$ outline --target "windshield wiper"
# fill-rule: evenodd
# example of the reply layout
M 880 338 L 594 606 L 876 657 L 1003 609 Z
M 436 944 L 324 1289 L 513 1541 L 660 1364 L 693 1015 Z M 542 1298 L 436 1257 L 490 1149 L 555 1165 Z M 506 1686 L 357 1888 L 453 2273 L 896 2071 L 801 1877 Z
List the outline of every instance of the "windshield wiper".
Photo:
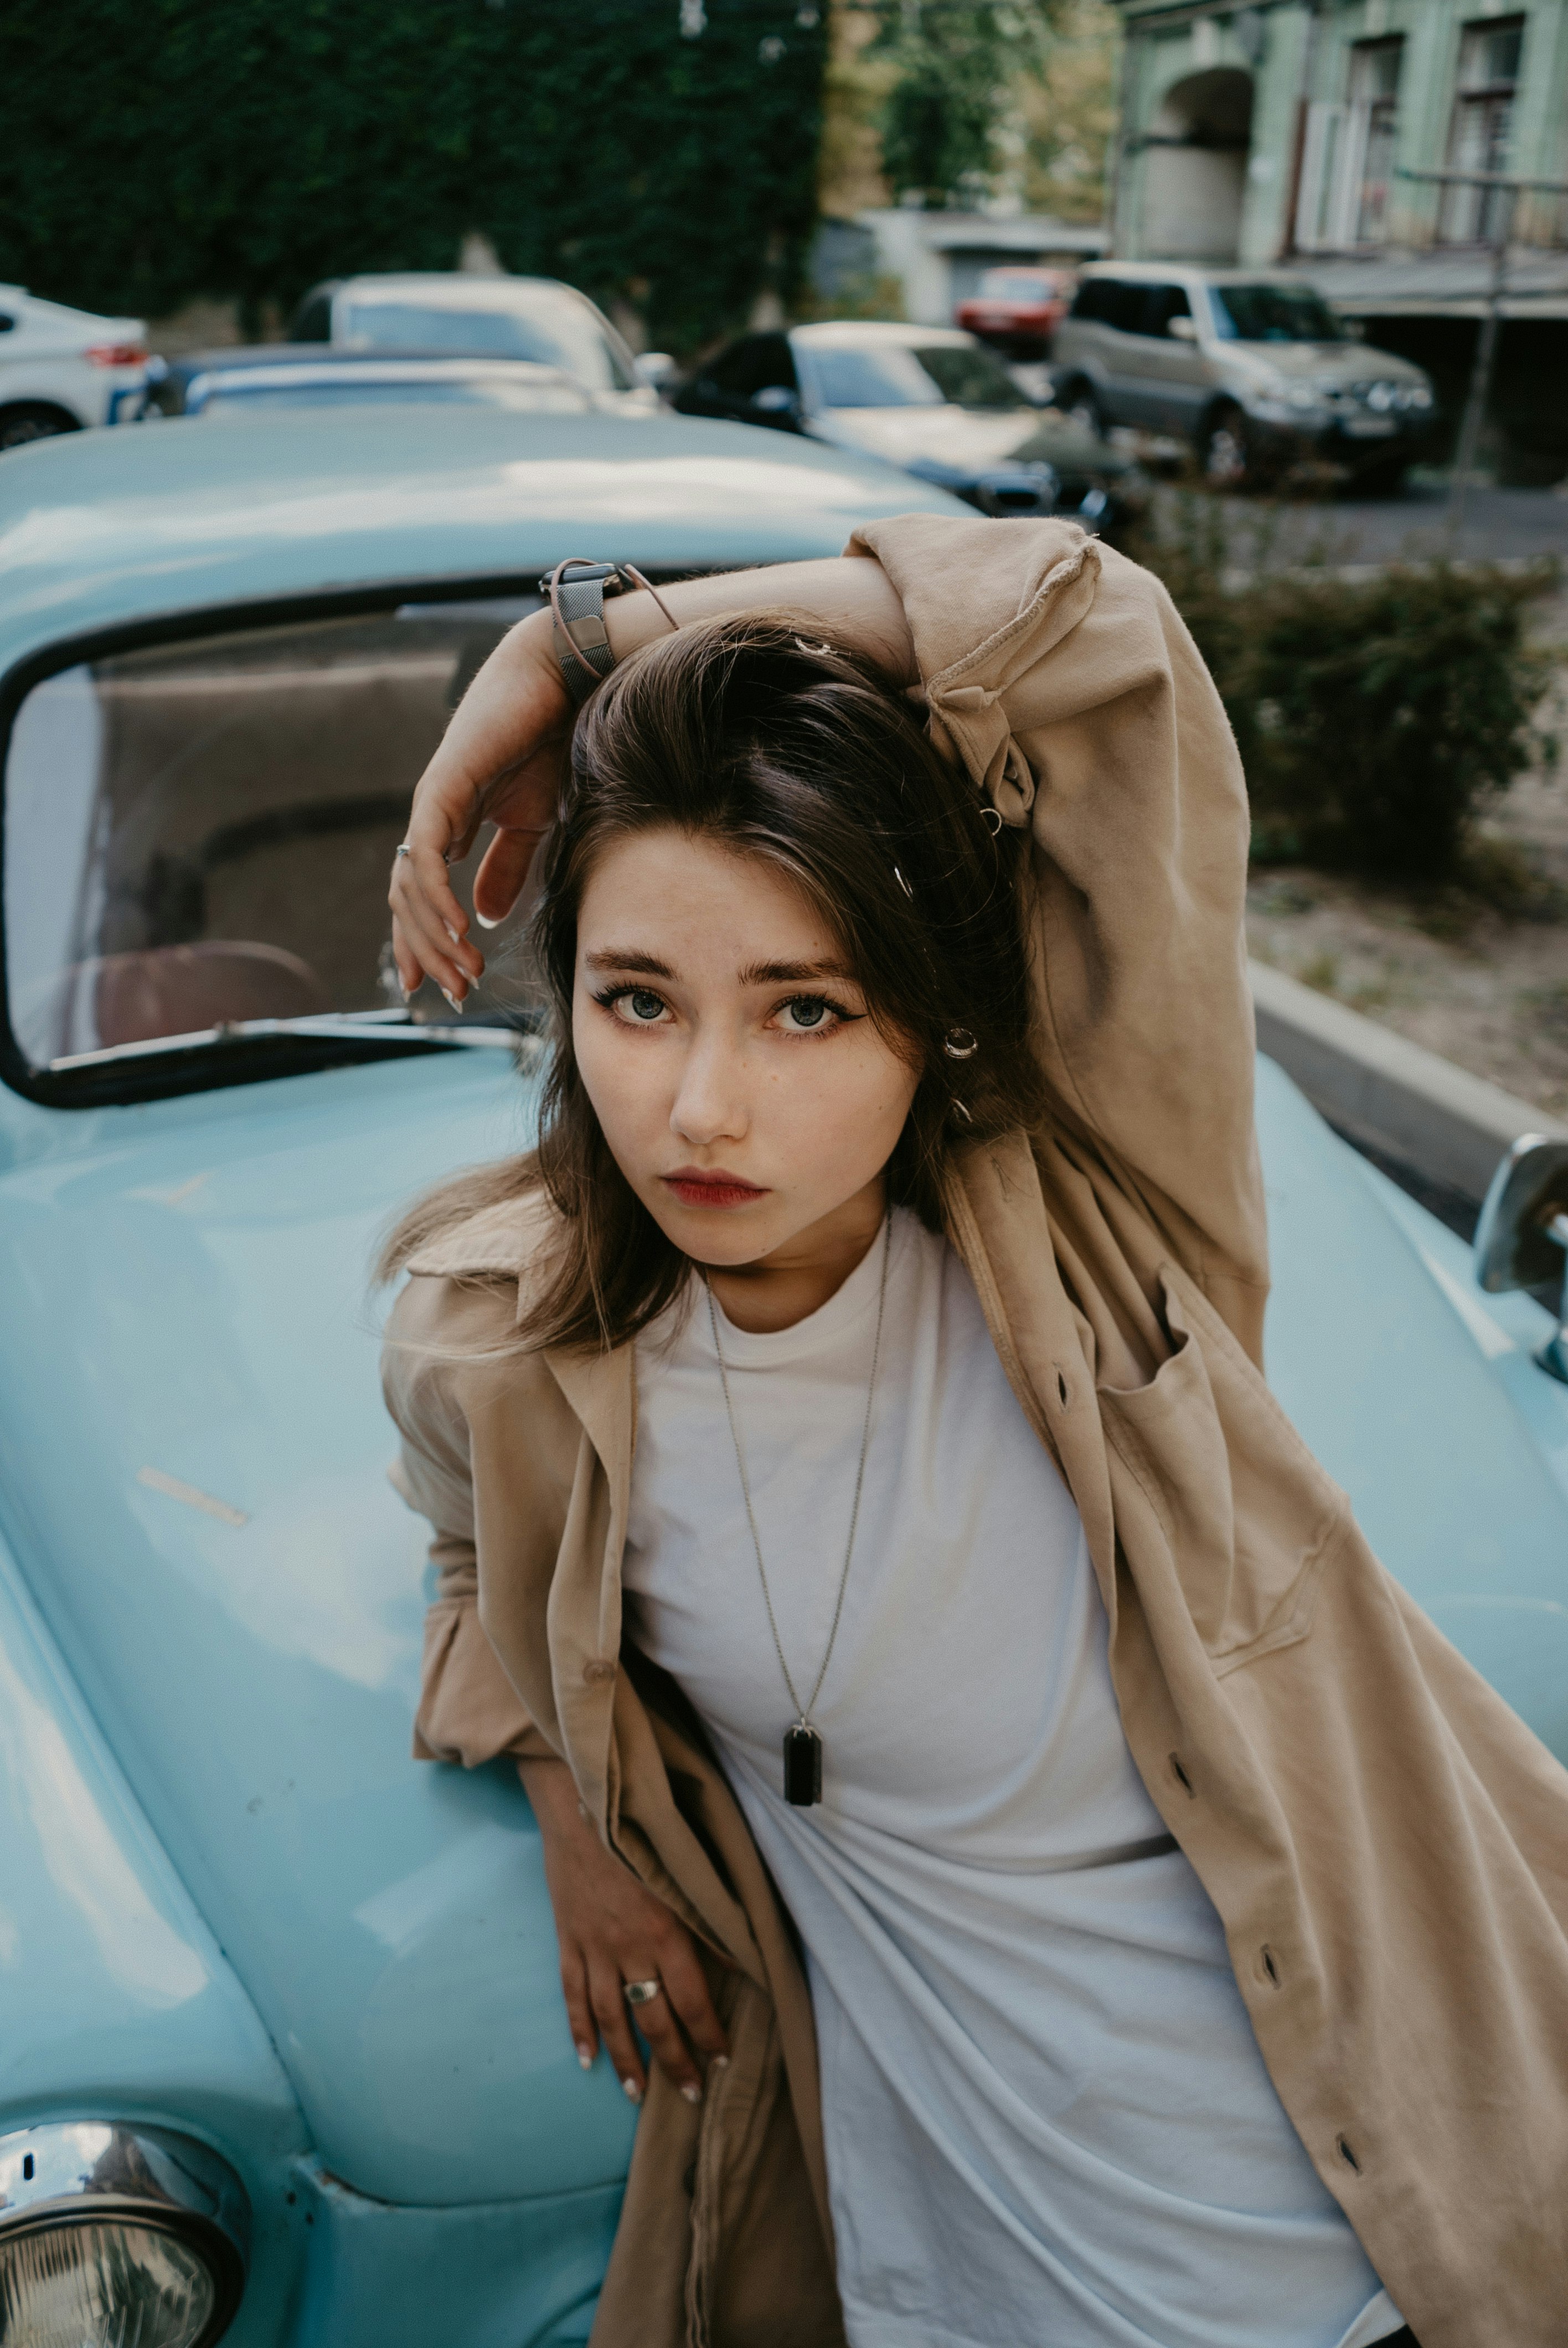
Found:
M 377 1010 L 360 1013 L 323 1014 L 220 1023 L 204 1030 L 138 1040 L 55 1058 L 48 1065 L 50 1074 L 66 1074 L 131 1060 L 282 1038 L 336 1042 L 350 1040 L 421 1046 L 525 1049 L 538 1041 L 531 1025 L 465 1024 L 456 1020 L 439 1024 L 415 1021 L 405 1009 Z

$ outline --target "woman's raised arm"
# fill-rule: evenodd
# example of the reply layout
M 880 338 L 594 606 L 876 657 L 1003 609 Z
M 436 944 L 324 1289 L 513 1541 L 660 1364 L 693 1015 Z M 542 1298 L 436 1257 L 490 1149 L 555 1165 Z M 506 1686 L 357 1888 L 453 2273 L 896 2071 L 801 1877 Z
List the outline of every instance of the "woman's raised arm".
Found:
M 485 958 L 469 934 L 469 919 L 449 886 L 446 859 L 466 851 L 485 819 L 498 827 L 476 876 L 474 901 L 482 926 L 499 922 L 517 901 L 536 848 L 554 812 L 574 712 L 555 657 L 549 613 L 541 610 L 511 630 L 477 675 L 416 788 L 405 839 L 411 853 L 395 860 L 390 893 L 395 955 L 404 987 L 411 994 L 426 973 L 457 1004 L 484 972 Z M 745 611 L 785 608 L 857 645 L 908 684 L 917 676 L 912 640 L 901 602 L 878 561 L 858 555 L 708 576 L 661 587 L 661 598 L 681 623 Z M 668 627 L 659 605 L 644 592 L 609 601 L 604 613 L 611 649 L 618 660 Z

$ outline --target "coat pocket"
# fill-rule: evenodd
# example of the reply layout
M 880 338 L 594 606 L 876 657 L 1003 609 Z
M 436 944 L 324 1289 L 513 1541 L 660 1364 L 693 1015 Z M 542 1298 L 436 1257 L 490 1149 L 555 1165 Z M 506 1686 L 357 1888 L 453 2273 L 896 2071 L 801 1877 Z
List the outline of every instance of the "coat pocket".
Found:
M 1256 1368 L 1192 1281 L 1173 1265 L 1162 1271 L 1164 1319 L 1175 1349 L 1147 1385 L 1132 1389 L 1101 1388 L 1099 1399 L 1111 1444 L 1139 1482 L 1163 1526 L 1182 1591 L 1198 1634 L 1214 1663 L 1227 1670 L 1307 1635 L 1319 1567 L 1348 1509 L 1345 1497 L 1301 1442 Z M 1129 1557 L 1135 1581 L 1140 1564 Z

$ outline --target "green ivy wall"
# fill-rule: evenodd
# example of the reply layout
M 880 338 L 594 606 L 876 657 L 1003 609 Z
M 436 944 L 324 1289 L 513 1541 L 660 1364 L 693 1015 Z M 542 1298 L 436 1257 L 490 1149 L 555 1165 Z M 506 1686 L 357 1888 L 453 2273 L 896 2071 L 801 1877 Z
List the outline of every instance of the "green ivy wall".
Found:
M 114 312 L 162 316 L 193 297 L 238 298 L 253 324 L 268 302 L 288 308 L 314 279 L 362 270 L 451 267 L 466 232 L 483 232 L 509 269 L 562 276 L 603 301 L 629 300 L 643 317 L 649 342 L 685 352 L 745 316 L 759 293 L 792 294 L 811 230 L 824 60 L 821 14 L 812 0 L 705 0 L 701 33 L 682 36 L 678 0 L 7 0 L 0 88 L 0 275 L 54 299 Z

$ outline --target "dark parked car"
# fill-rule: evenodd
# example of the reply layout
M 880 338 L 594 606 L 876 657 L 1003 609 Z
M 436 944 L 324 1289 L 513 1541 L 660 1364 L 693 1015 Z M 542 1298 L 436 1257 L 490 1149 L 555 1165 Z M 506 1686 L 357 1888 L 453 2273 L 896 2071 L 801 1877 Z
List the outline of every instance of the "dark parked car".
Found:
M 521 412 L 581 414 L 594 410 L 600 398 L 558 369 L 518 360 L 478 360 L 441 355 L 390 358 L 379 352 L 325 352 L 319 346 L 282 345 L 238 347 L 150 361 L 144 416 L 242 415 L 291 407 L 432 404 L 487 407 Z
M 989 515 L 1068 513 L 1111 539 L 1144 508 L 1149 484 L 1135 461 L 1060 414 L 1030 405 L 997 355 L 959 329 L 857 321 L 816 323 L 784 332 L 751 333 L 732 343 L 676 389 L 673 405 L 682 412 L 764 424 L 880 457 L 910 473 L 951 490 Z

